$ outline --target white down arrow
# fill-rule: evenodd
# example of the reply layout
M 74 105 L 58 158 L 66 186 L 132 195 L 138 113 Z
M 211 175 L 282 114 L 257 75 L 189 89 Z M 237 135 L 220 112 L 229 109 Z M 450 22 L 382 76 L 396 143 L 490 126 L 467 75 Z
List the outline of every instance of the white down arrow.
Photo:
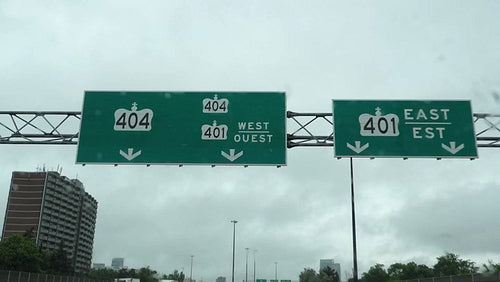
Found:
M 238 152 L 240 153 L 235 154 L 235 149 L 230 149 L 229 154 L 225 153 L 227 152 L 221 151 L 221 155 L 228 159 L 228 160 L 232 162 L 234 161 L 243 155 L 243 151 Z

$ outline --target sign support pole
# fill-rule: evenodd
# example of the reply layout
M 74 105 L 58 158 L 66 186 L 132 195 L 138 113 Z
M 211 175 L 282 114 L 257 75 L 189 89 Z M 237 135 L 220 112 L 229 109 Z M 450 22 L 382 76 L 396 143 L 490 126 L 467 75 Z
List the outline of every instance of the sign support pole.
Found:
M 354 159 L 350 158 L 350 167 L 351 189 L 351 195 L 352 217 L 352 225 L 353 247 L 353 276 L 354 282 L 358 282 L 358 277 L 357 256 L 356 235 L 355 213 L 354 189 L 353 165 L 353 160 Z

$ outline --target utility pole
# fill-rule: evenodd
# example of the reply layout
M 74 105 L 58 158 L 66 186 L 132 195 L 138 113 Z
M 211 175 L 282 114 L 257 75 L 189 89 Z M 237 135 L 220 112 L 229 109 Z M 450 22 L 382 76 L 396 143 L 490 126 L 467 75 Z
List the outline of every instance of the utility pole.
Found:
M 234 220 L 232 220 L 231 223 L 233 223 L 233 249 L 232 266 L 232 282 L 234 282 L 234 276 L 235 260 L 235 226 L 238 221 Z
M 278 262 L 275 262 L 275 279 L 276 281 L 274 282 L 278 282 L 277 276 L 278 278 L 277 273 L 277 268 Z
M 190 282 L 192 282 L 192 275 L 193 263 L 193 259 L 194 255 L 189 256 L 191 257 L 191 261 L 190 276 Z
M 255 255 L 257 251 L 255 248 L 253 251 L 253 279 L 254 277 L 253 282 L 256 282 L 256 262 Z
M 248 282 L 248 254 L 249 248 L 245 248 L 246 252 L 246 271 L 245 278 L 245 282 Z

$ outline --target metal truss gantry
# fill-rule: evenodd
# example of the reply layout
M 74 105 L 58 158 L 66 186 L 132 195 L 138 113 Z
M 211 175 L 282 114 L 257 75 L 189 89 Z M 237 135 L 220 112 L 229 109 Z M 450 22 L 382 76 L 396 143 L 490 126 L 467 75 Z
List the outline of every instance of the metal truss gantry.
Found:
M 0 111 L 0 144 L 33 144 L 56 145 L 73 145 L 77 144 L 79 130 L 81 118 L 81 112 L 73 111 Z M 302 147 L 334 147 L 332 113 L 300 113 L 287 111 L 288 125 L 287 144 L 287 148 Z M 500 148 L 500 114 L 473 113 L 477 144 L 479 148 Z
M 44 144 L 67 145 L 72 145 L 77 144 L 79 126 L 81 118 L 81 112 L 47 111 L 0 111 L 0 144 Z
M 293 130 L 289 124 L 288 131 L 292 130 L 292 133 L 287 134 L 287 144 L 288 148 L 299 147 L 330 147 L 334 146 L 332 113 L 299 113 L 288 111 L 287 118 L 293 121 Z M 500 148 L 500 114 L 473 113 L 473 118 L 476 136 L 477 146 L 485 148 Z

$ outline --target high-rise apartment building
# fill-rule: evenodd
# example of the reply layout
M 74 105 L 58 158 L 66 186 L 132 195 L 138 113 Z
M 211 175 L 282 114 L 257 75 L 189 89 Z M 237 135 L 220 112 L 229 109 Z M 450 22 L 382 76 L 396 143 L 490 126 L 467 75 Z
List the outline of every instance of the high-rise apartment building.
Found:
M 97 201 L 85 191 L 83 184 L 78 179 L 70 179 L 54 171 L 41 172 L 13 172 L 3 227 L 2 241 L 12 235 L 30 232 L 38 245 L 43 249 L 49 251 L 55 251 L 62 246 L 72 262 L 74 271 L 80 273 L 90 271 L 97 210 Z

